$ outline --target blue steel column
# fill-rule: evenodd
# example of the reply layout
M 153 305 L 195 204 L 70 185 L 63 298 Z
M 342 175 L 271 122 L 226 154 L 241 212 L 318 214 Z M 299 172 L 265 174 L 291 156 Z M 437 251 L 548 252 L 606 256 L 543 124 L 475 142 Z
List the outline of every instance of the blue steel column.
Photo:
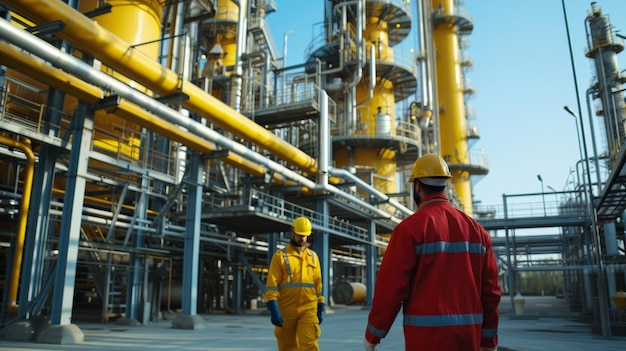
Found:
M 26 311 L 29 302 L 33 301 L 39 294 L 43 285 L 44 268 L 43 264 L 49 225 L 50 205 L 52 194 L 56 158 L 56 154 L 51 146 L 43 142 L 40 149 L 39 160 L 35 172 L 35 177 L 33 183 L 33 189 L 39 192 L 40 196 L 31 196 L 28 223 L 37 223 L 28 227 L 24 250 L 24 258 L 22 264 L 21 286 L 18 299 L 19 315 L 37 311 Z M 48 100 L 48 106 L 57 106 L 57 109 L 50 109 L 49 120 L 44 126 L 44 133 L 58 135 L 61 115 L 59 106 L 63 106 L 64 94 L 52 88 Z
M 319 139 L 321 142 L 319 148 L 319 159 L 318 182 L 323 187 L 328 186 L 329 168 L 331 156 L 330 131 L 330 120 L 328 102 L 329 102 L 328 95 L 322 90 L 319 97 L 321 114 L 319 122 Z M 329 296 L 329 287 L 330 277 L 332 273 L 331 260 L 331 254 L 329 246 L 329 234 L 323 230 L 315 233 L 315 250 L 318 254 L 320 260 L 323 286 L 322 292 L 328 304 L 330 301 Z M 329 227 L 329 218 L 330 212 L 329 205 L 326 199 L 323 198 L 317 202 L 317 212 L 320 217 L 318 220 L 311 219 L 314 224 L 321 225 L 322 230 Z
M 129 269 L 126 298 L 126 306 L 125 310 L 127 319 L 134 319 L 138 320 L 139 312 L 139 308 L 142 302 L 142 296 L 143 282 L 142 275 L 144 264 L 140 255 L 136 252 L 131 252 L 129 262 Z M 146 219 L 147 215 L 147 196 L 145 195 L 149 186 L 149 181 L 143 176 L 142 183 L 142 193 L 136 196 L 135 216 L 139 219 Z M 134 249 L 141 249 L 144 245 L 144 232 L 140 226 L 136 226 L 136 233 L 132 232 L 135 229 L 131 229 L 132 244 Z M 121 197 L 119 206 L 121 207 L 123 202 L 123 197 Z M 147 260 L 147 257 L 143 259 Z
M 232 302 L 231 307 L 237 314 L 243 312 L 243 303 L 245 298 L 243 291 L 244 286 L 243 277 L 244 279 L 243 272 L 239 265 L 235 264 L 232 267 L 232 272 L 233 280 L 231 294 L 232 292 Z
M 376 263 L 377 259 L 376 252 L 376 246 L 374 246 L 376 231 L 374 222 L 370 219 L 368 231 L 369 239 L 371 245 L 366 245 L 366 295 L 365 306 L 370 306 L 372 305 L 375 282 L 376 274 Z
M 74 127 L 70 160 L 68 167 L 66 189 L 72 190 L 65 193 L 62 219 L 61 223 L 56 272 L 50 320 L 52 325 L 62 325 L 71 324 L 71 319 L 73 304 L 75 279 L 82 218 L 82 212 L 86 183 L 85 176 L 87 172 L 94 121 L 93 111 L 87 108 L 84 103 L 79 103 L 74 119 Z
M 315 251 L 319 258 L 321 266 L 322 280 L 323 288 L 322 292 L 327 304 L 329 303 L 329 287 L 330 277 L 332 273 L 329 244 L 329 234 L 323 230 L 321 230 L 314 233 Z M 320 218 L 317 220 L 311 219 L 315 224 L 319 224 L 321 228 L 328 228 L 329 224 L 329 206 L 327 200 L 319 200 L 317 203 L 317 213 Z
M 201 206 L 202 194 L 202 184 L 203 166 L 201 156 L 194 152 L 190 158 L 189 167 L 190 167 L 189 178 L 187 207 L 186 228 L 184 244 L 183 287 L 182 311 L 184 315 L 195 315 L 197 311 L 198 271 L 200 244 L 200 224 L 202 205 Z
M 277 243 L 280 233 L 269 233 L 268 236 L 268 250 L 267 257 L 268 267 L 269 267 L 271 260 L 273 256 L 277 250 Z

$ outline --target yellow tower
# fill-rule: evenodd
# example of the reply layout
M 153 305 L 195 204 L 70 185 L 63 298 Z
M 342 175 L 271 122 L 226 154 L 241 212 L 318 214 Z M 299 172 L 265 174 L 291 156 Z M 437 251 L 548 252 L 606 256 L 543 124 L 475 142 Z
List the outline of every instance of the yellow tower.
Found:
M 464 211 L 469 215 L 473 215 L 472 196 L 470 176 L 484 174 L 488 172 L 487 168 L 482 165 L 473 165 L 470 158 L 468 139 L 472 137 L 468 131 L 464 95 L 469 91 L 464 85 L 464 78 L 461 71 L 462 61 L 459 36 L 469 34 L 473 28 L 473 24 L 465 12 L 455 5 L 456 1 L 452 0 L 432 0 L 434 24 L 434 43 L 436 55 L 436 68 L 437 90 L 439 113 L 440 148 L 442 157 L 448 162 L 453 177 L 452 182 Z
M 370 1 L 360 2 L 335 3 L 332 16 L 326 18 L 326 28 L 334 28 L 333 33 L 326 33 L 326 44 L 310 53 L 309 62 L 320 60 L 323 66 L 321 73 L 325 80 L 325 88 L 342 113 L 338 116 L 336 126 L 332 131 L 333 161 L 335 167 L 351 169 L 366 181 L 371 183 L 380 191 L 388 194 L 397 193 L 397 174 L 402 167 L 411 164 L 417 159 L 421 145 L 421 134 L 416 122 L 396 112 L 396 104 L 413 95 L 417 88 L 417 76 L 415 63 L 411 59 L 399 60 L 398 57 L 410 57 L 409 53 L 401 53 L 393 48 L 409 35 L 411 27 L 411 11 L 409 2 Z

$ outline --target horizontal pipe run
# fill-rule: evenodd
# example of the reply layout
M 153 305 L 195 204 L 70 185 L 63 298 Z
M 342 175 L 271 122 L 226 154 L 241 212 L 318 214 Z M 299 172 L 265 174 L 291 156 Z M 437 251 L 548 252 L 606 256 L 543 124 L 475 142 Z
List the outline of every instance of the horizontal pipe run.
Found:
M 110 67 L 164 96 L 184 94 L 190 98 L 182 102 L 184 107 L 204 117 L 223 128 L 269 151 L 273 154 L 311 174 L 317 174 L 315 159 L 245 116 L 240 114 L 213 96 L 190 82 L 181 84 L 178 74 L 166 68 L 139 50 L 130 45 L 92 20 L 61 1 L 41 0 L 5 0 L 4 2 L 8 7 L 40 24 L 60 20 L 65 24 L 64 29 L 55 34 L 97 58 Z
M 327 192 L 355 203 L 369 210 L 379 217 L 399 223 L 400 219 L 366 202 L 345 193 L 335 187 L 329 186 L 321 188 L 312 180 L 273 161 L 241 144 L 226 137 L 198 122 L 188 118 L 178 111 L 173 109 L 90 66 L 78 59 L 63 52 L 31 34 L 17 28 L 5 20 L 0 20 L 0 36 L 12 43 L 48 61 L 55 66 L 63 69 L 91 83 L 102 87 L 110 91 L 114 91 L 120 96 L 147 109 L 173 123 L 181 126 L 194 133 L 220 145 L 233 152 L 251 161 L 264 166 L 270 170 L 296 182 L 306 188 Z

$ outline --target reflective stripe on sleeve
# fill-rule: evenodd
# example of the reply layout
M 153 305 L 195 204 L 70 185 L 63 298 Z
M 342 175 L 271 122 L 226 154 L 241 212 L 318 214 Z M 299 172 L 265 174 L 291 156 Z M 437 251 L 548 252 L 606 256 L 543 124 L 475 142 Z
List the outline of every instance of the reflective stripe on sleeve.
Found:
M 284 261 L 285 259 L 286 274 L 288 281 L 288 283 L 291 283 L 292 280 L 291 273 L 290 265 L 286 248 L 284 248 L 283 251 Z
M 422 254 L 447 253 L 458 253 L 462 252 L 477 253 L 482 255 L 486 255 L 486 248 L 482 245 L 478 243 L 460 242 L 436 242 L 434 243 L 429 243 L 418 245 L 415 248 L 416 254 L 420 255 Z
M 368 331 L 373 335 L 377 337 L 382 338 L 386 337 L 387 333 L 387 331 L 381 330 L 373 327 L 372 325 L 368 323 L 367 328 Z
M 458 326 L 461 325 L 473 325 L 482 324 L 483 318 L 483 314 L 455 314 L 453 315 L 426 315 L 422 316 L 416 315 L 408 315 L 404 317 L 404 325 L 407 326 L 430 327 Z

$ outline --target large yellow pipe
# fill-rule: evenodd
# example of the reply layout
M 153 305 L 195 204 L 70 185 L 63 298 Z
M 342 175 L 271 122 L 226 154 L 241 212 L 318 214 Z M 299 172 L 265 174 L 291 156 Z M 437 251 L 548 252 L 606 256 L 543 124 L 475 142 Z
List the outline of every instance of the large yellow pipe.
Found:
M 17 299 L 20 272 L 23 256 L 23 251 L 26 233 L 27 221 L 34 174 L 35 161 L 35 157 L 29 146 L 16 140 L 0 136 L 0 144 L 8 146 L 22 151 L 26 156 L 26 166 L 24 176 L 22 197 L 19 210 L 20 214 L 18 220 L 17 230 L 15 242 L 12 270 L 9 284 L 7 300 L 9 313 L 14 315 L 18 312 Z
M 101 60 L 110 67 L 134 79 L 162 95 L 166 96 L 183 93 L 190 97 L 182 102 L 184 107 L 208 119 L 226 130 L 235 134 L 268 150 L 273 154 L 311 174 L 317 174 L 316 160 L 312 157 L 236 111 L 190 82 L 181 83 L 178 74 L 167 69 L 152 59 L 100 26 L 94 21 L 82 15 L 61 1 L 37 0 L 4 0 L 5 5 L 37 23 L 45 23 L 60 19 L 66 25 L 64 30 L 55 34 Z
M 436 71 L 438 91 L 441 150 L 442 156 L 451 164 L 470 164 L 468 149 L 462 77 L 460 65 L 460 55 L 457 28 L 446 23 L 434 27 L 434 41 L 437 54 Z M 468 172 L 463 170 L 452 170 L 452 183 L 466 214 L 472 215 L 472 204 L 471 185 Z M 445 15 L 454 15 L 454 0 L 432 0 L 433 8 L 441 8 Z
M 75 97 L 87 103 L 94 104 L 99 104 L 104 94 L 101 89 L 58 69 L 48 66 L 44 62 L 26 54 L 5 43 L 0 42 L 0 60 L 6 66 L 22 73 L 37 77 L 39 81 Z M 215 150 L 215 146 L 206 140 L 183 130 L 177 126 L 167 122 L 136 105 L 122 99 L 116 107 L 115 113 L 131 121 L 190 147 L 205 154 L 210 154 Z M 254 176 L 261 177 L 266 173 L 264 167 L 233 154 L 229 154 L 219 160 L 236 167 Z M 284 182 L 283 178 L 274 172 L 274 182 Z

